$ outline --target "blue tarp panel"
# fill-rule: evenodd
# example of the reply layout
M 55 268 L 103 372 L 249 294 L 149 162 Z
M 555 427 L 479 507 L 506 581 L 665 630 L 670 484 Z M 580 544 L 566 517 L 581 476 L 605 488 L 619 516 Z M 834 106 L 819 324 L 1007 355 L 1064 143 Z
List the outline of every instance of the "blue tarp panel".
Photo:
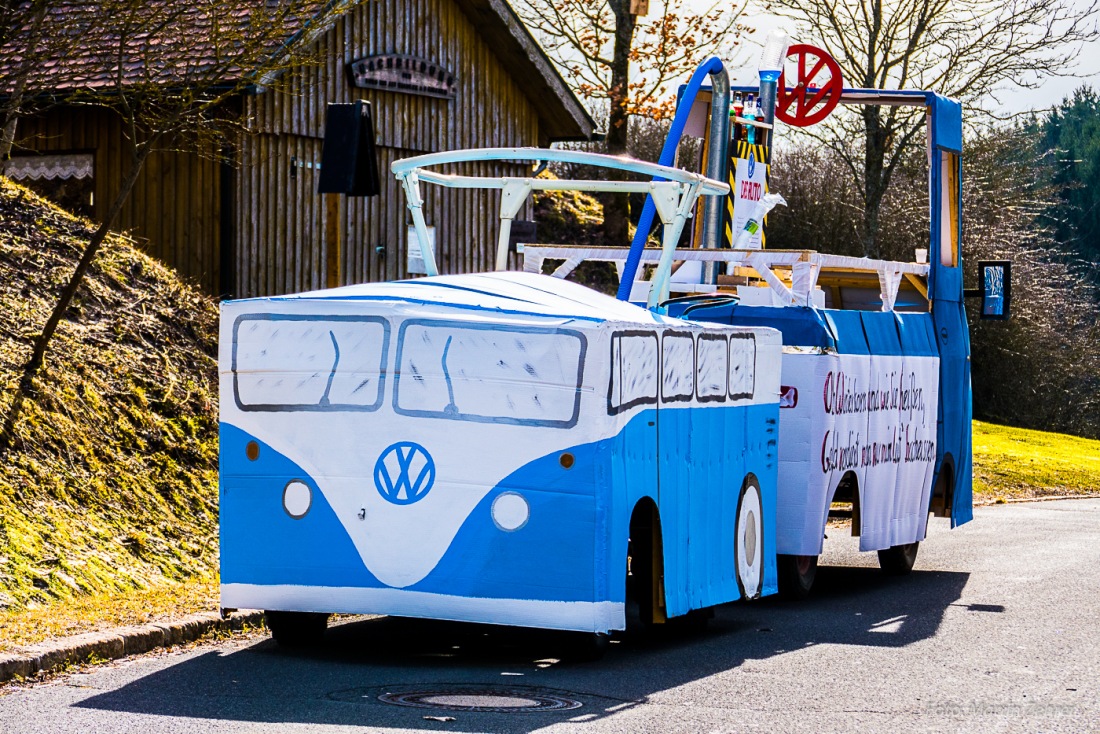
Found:
M 669 304 L 667 315 L 694 321 L 745 326 L 765 326 L 779 330 L 782 334 L 783 344 L 827 348 L 837 348 L 832 331 L 826 322 L 821 311 L 806 307 L 775 307 L 747 306 L 731 303 L 709 306 L 690 304 Z
M 838 352 L 844 354 L 870 354 L 863 326 L 863 320 L 859 311 L 827 310 L 822 312 L 836 337 L 836 347 Z
M 938 357 L 939 353 L 935 338 L 935 330 L 931 315 L 927 313 L 895 313 L 899 337 L 904 354 L 912 356 L 931 356 Z
M 860 315 L 868 348 L 870 354 L 884 356 L 901 356 L 903 352 L 897 329 L 897 321 L 893 312 L 884 312 L 862 311 Z
M 954 100 L 937 94 L 932 96 L 932 146 L 942 148 L 957 153 L 962 153 L 961 104 Z

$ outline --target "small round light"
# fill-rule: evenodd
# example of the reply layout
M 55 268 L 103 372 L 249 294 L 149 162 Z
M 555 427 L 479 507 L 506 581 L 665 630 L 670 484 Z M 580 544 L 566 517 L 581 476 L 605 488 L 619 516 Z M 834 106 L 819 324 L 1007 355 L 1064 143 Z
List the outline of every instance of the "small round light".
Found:
M 284 487 L 282 500 L 284 509 L 292 519 L 301 519 L 309 512 L 312 502 L 312 490 L 308 485 L 299 480 L 292 480 Z
M 575 462 L 575 458 L 573 454 L 569 452 L 565 452 L 560 455 L 559 460 L 560 465 L 565 469 L 569 469 L 573 466 Z
M 515 531 L 525 526 L 529 519 L 530 509 L 527 501 L 520 494 L 513 492 L 505 492 L 498 496 L 492 503 L 491 511 L 492 519 L 499 529 L 508 532 Z
M 257 441 L 249 441 L 246 445 L 246 456 L 251 461 L 256 461 L 259 457 L 260 450 Z

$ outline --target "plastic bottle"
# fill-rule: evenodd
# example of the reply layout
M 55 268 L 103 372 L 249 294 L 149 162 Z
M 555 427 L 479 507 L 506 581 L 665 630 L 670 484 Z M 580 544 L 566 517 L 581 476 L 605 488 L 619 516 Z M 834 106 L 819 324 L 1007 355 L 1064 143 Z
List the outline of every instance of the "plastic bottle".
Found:
M 769 124 L 773 124 L 778 82 L 788 51 L 789 39 L 785 31 L 777 28 L 768 35 L 760 60 L 758 68 L 760 83 L 759 105 L 755 113 L 757 119 Z M 771 132 L 763 128 L 760 133 L 761 142 L 768 145 L 771 141 Z
M 734 97 L 733 103 L 731 109 L 731 116 L 738 117 L 742 117 L 744 108 L 742 94 L 738 91 Z M 743 126 L 739 123 L 732 120 L 731 129 L 733 132 L 733 140 L 736 142 L 741 140 L 744 134 Z
M 757 110 L 754 98 L 752 94 L 747 94 L 745 100 L 744 115 L 745 119 L 752 121 L 756 120 L 756 112 Z M 756 134 L 755 126 L 751 125 L 746 125 L 746 140 L 750 145 L 755 144 Z
M 762 81 L 777 81 L 783 69 L 783 64 L 788 50 L 789 38 L 784 30 L 774 30 L 768 36 L 760 60 L 758 68 L 759 74 Z

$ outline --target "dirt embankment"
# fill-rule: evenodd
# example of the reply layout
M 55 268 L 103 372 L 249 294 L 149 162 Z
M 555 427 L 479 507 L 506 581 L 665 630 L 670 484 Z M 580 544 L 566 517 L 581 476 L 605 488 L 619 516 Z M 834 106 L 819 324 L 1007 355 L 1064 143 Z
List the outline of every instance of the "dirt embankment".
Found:
M 0 459 L 0 609 L 27 607 L 78 594 L 138 588 L 209 572 L 217 559 L 217 304 L 119 237 L 106 242 L 51 346 L 33 398 L 26 403 L 11 449 Z M 0 177 L 0 369 L 0 409 L 6 416 L 18 375 L 58 293 L 71 274 L 93 228 Z

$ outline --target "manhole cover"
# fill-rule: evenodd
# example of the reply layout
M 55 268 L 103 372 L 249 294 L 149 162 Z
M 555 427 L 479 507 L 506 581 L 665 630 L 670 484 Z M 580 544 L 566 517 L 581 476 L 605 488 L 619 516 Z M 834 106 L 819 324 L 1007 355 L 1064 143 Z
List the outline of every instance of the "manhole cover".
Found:
M 441 710 L 476 712 L 520 713 L 570 710 L 580 708 L 583 703 L 559 695 L 529 690 L 485 688 L 458 689 L 385 693 L 378 696 L 378 700 L 394 705 Z

